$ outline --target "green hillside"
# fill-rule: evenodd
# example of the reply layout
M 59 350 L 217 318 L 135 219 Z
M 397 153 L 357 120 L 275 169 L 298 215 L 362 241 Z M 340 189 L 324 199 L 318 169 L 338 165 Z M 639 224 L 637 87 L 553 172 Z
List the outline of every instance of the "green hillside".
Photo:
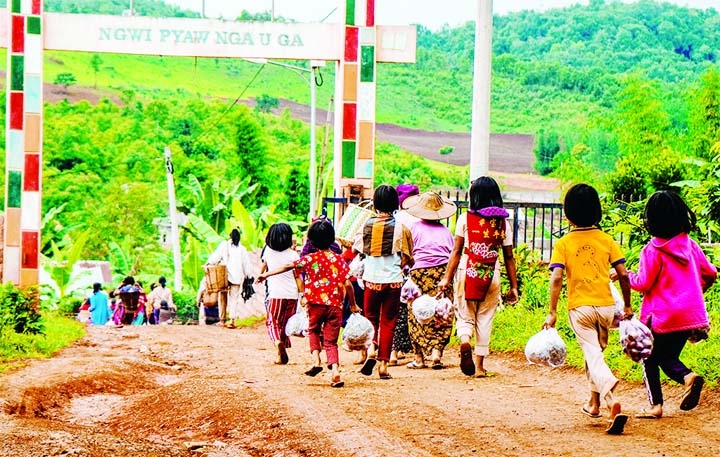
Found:
M 543 128 L 571 131 L 584 124 L 590 116 L 613 106 L 624 75 L 639 70 L 673 92 L 684 91 L 720 54 L 720 16 L 716 10 L 696 10 L 645 0 L 633 4 L 596 0 L 588 6 L 576 6 L 542 13 L 524 12 L 495 17 L 492 129 L 499 133 L 534 133 Z M 80 53 L 47 53 L 45 81 L 53 81 L 59 73 L 71 72 L 81 86 L 98 86 L 116 89 L 186 91 L 191 94 L 229 98 L 246 98 L 265 94 L 308 104 L 307 83 L 287 70 L 268 65 L 254 81 L 258 65 L 238 59 L 199 59 L 103 55 L 99 72 L 95 73 L 90 63 L 93 56 Z M 468 131 L 470 125 L 474 23 L 457 28 L 448 28 L 435 32 L 419 26 L 417 64 L 381 64 L 378 77 L 378 121 L 431 130 Z M 127 8 L 127 2 L 90 0 L 84 2 L 55 0 L 46 2 L 47 11 L 120 13 Z M 190 17 L 198 15 L 155 1 L 139 1 L 134 4 L 138 14 Z M 326 107 L 333 89 L 333 69 L 331 64 L 322 71 L 326 83 L 318 92 L 318 106 Z M 244 18 L 261 20 L 269 15 L 245 14 Z

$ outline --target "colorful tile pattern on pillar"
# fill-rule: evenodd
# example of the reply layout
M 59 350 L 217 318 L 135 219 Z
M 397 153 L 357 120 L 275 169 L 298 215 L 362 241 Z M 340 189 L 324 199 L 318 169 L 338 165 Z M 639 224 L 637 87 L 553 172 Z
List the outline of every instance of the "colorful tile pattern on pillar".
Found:
M 7 67 L 7 82 L 6 151 L 5 228 L 3 266 L 3 282 L 9 281 L 22 286 L 39 284 L 39 263 L 41 210 L 43 99 L 42 88 L 43 22 L 42 18 L 43 0 L 11 0 L 9 20 L 9 35 L 11 42 L 8 50 Z
M 375 0 L 346 0 L 345 49 L 344 58 L 341 64 L 343 73 L 342 146 L 342 186 L 361 183 L 367 188 L 373 189 L 375 145 L 376 63 Z

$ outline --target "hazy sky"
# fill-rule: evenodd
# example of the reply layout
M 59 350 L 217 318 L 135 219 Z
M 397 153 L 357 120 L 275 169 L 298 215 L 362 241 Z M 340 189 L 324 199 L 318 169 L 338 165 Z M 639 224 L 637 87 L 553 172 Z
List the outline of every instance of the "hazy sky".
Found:
M 376 0 L 376 20 L 377 24 L 400 25 L 416 22 L 432 29 L 437 29 L 446 23 L 452 26 L 474 20 L 476 0 Z M 331 14 L 341 0 L 204 0 L 207 17 L 216 18 L 222 16 L 229 19 L 237 17 L 243 9 L 253 12 L 270 11 L 274 2 L 276 16 L 282 16 L 302 22 L 318 22 L 329 16 L 326 22 L 339 22 L 338 16 Z M 581 0 L 494 0 L 493 5 L 494 13 L 499 14 L 527 9 L 541 10 L 589 2 Z M 666 0 L 670 3 L 698 8 L 720 8 L 720 0 Z M 185 8 L 201 12 L 203 0 L 164 0 L 168 3 L 175 4 Z

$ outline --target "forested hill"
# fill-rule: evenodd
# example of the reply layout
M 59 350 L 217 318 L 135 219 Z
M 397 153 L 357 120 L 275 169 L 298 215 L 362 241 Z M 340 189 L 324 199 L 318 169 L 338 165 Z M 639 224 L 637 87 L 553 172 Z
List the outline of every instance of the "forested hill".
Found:
M 638 72 L 660 82 L 669 93 L 680 94 L 697 81 L 700 74 L 720 57 L 720 15 L 715 9 L 699 10 L 646 0 L 631 4 L 600 0 L 594 0 L 587 6 L 576 6 L 542 12 L 525 11 L 494 17 L 493 130 L 497 132 L 534 133 L 544 128 L 572 131 L 587 121 L 589 115 L 614 106 L 617 92 L 628 74 Z M 417 65 L 380 65 L 378 92 L 378 120 L 415 128 L 468 132 L 470 126 L 474 22 L 469 22 L 463 26 L 433 31 L 419 25 Z M 108 82 L 102 70 L 94 75 L 88 63 L 64 57 L 65 68 L 51 63 L 46 67 L 50 78 L 61 72 L 73 72 L 81 85 L 91 85 L 95 77 L 118 89 L 124 84 L 132 88 L 170 89 L 193 87 L 192 92 L 205 91 L 207 95 L 235 97 L 238 90 L 213 82 L 222 78 L 249 79 L 255 70 L 252 64 L 224 59 L 209 65 L 206 82 L 200 90 L 194 82 L 183 83 L 182 79 L 187 72 L 180 58 L 177 66 L 149 58 L 132 57 L 144 63 L 131 66 L 129 57 L 123 60 L 123 67 L 143 69 L 137 72 L 121 70 L 111 64 L 106 65 L 120 75 Z M 307 103 L 307 89 L 299 80 L 287 83 L 287 72 L 264 72 L 262 85 L 249 88 L 247 95 L 267 95 Z M 127 0 L 46 0 L 46 10 L 59 12 L 121 14 L 128 8 Z M 197 17 L 198 13 L 177 8 L 156 0 L 136 0 L 133 7 L 138 15 Z M 244 12 L 238 20 L 269 20 L 268 12 L 254 15 Z M 329 90 L 319 94 L 322 105 L 331 95 Z M 149 83 L 146 74 L 163 76 Z M 326 67 L 326 81 L 331 82 L 333 73 Z M 194 62 L 196 72 L 207 62 Z

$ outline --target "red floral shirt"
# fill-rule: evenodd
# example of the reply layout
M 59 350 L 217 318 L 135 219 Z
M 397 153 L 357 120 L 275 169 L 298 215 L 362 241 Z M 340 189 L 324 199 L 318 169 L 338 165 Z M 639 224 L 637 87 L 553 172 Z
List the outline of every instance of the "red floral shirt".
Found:
M 342 307 L 344 296 L 344 284 L 351 276 L 350 271 L 344 259 L 340 256 L 328 250 L 324 250 L 305 255 L 295 262 L 295 268 L 304 275 L 305 297 L 309 304 L 324 304 Z

